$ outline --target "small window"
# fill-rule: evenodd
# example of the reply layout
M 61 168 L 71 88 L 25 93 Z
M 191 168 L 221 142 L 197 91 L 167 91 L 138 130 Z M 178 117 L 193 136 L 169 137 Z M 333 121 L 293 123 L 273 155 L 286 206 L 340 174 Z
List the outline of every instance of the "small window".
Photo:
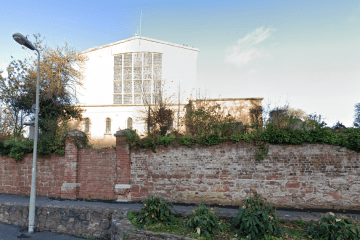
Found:
M 106 133 L 111 133 L 111 119 L 110 118 L 106 118 Z
M 85 118 L 85 133 L 89 133 L 89 131 L 90 123 L 89 118 Z
M 127 129 L 132 129 L 133 125 L 133 121 L 131 117 L 130 116 L 127 120 Z

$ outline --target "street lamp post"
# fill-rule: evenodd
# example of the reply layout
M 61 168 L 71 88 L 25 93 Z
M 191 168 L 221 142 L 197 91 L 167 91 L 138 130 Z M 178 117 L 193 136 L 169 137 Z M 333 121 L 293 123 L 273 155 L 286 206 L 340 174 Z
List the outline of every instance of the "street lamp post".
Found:
M 33 45 L 30 41 L 21 34 L 16 32 L 13 36 L 14 40 L 20 44 L 32 50 L 33 50 L 37 51 L 38 55 L 38 70 L 37 77 L 36 100 L 35 123 L 35 128 L 33 154 L 33 161 L 32 176 L 31 189 L 29 209 L 29 226 L 28 230 L 29 234 L 34 232 L 35 218 L 35 211 L 36 189 L 36 175 L 37 153 L 38 130 L 39 99 L 39 93 L 40 71 L 40 52 Z

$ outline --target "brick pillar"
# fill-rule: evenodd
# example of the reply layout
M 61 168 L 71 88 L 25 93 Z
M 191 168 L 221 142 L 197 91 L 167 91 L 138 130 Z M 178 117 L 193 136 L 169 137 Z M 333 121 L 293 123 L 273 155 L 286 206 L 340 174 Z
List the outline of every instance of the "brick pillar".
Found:
M 68 132 L 65 141 L 65 153 L 64 174 L 63 183 L 61 187 L 61 198 L 74 199 L 78 198 L 79 195 L 80 185 L 78 177 L 78 169 L 79 153 L 78 149 L 74 143 L 74 137 L 86 137 L 85 133 L 75 129 Z
M 117 201 L 131 201 L 131 197 L 130 172 L 131 163 L 130 158 L 130 151 L 127 143 L 126 142 L 126 137 L 123 132 L 130 132 L 130 129 L 123 130 L 117 131 L 114 135 L 116 138 L 116 175 L 117 177 L 115 185 L 114 191 L 117 196 Z

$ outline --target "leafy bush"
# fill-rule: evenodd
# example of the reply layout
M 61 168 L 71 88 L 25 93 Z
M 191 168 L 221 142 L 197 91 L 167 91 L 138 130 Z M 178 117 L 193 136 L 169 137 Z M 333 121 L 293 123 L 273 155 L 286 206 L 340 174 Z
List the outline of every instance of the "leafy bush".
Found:
M 203 145 L 210 146 L 218 144 L 224 141 L 225 140 L 227 139 L 225 137 L 225 139 L 223 138 L 218 136 L 218 135 L 213 134 L 211 135 L 207 138 L 206 138 L 202 141 Z
M 180 136 L 178 140 L 181 145 L 186 145 L 184 146 L 190 147 L 194 144 L 198 142 L 199 141 L 195 138 L 187 136 Z
M 6 147 L 5 146 L 5 141 L 0 141 L 0 155 L 6 156 L 9 155 L 10 151 L 10 148 Z
M 131 148 L 137 145 L 140 139 L 139 135 L 133 130 L 131 130 L 127 132 L 125 130 L 124 134 L 126 137 L 127 142 L 130 148 Z
M 155 196 L 149 196 L 151 197 L 147 198 L 138 216 L 137 217 L 136 222 L 142 229 L 144 225 L 149 225 L 159 223 L 163 223 L 164 225 L 168 225 L 172 224 L 174 220 L 174 216 L 171 211 L 173 207 L 172 203 L 167 201 L 162 198 Z
M 191 136 L 204 139 L 213 134 L 220 136 L 229 136 L 233 131 L 233 124 L 236 122 L 234 117 L 226 113 L 220 104 L 217 103 L 213 104 L 207 101 L 190 101 L 186 107 L 186 113 L 184 119 L 185 124 L 188 132 Z
M 253 125 L 249 126 L 236 123 L 235 118 L 225 112 L 220 104 L 215 104 L 204 101 L 194 102 L 190 101 L 186 108 L 186 113 L 184 117 L 184 121 L 187 127 L 187 132 L 184 136 L 178 132 L 169 133 L 166 137 L 159 134 L 153 134 L 141 139 L 134 130 L 128 134 L 127 140 L 130 148 L 135 147 L 150 148 L 156 153 L 156 145 L 161 145 L 168 146 L 175 143 L 189 147 L 198 144 L 206 146 L 210 146 L 222 143 L 228 141 L 235 143 L 243 140 L 248 143 L 252 143 L 259 148 L 255 155 L 255 160 L 261 160 L 265 158 L 269 151 L 267 143 L 274 144 L 284 144 L 299 145 L 304 143 L 317 144 L 328 144 L 345 147 L 360 153 L 360 128 L 345 128 L 340 122 L 332 128 L 326 126 L 324 121 L 321 122 L 321 116 L 313 115 L 305 116 L 304 111 L 285 108 L 278 108 L 270 112 L 270 118 L 265 122 L 265 126 L 261 127 L 263 122 L 261 115 L 262 107 L 257 107 L 253 108 L 250 113 Z
M 219 230 L 224 230 L 226 225 L 219 221 L 219 217 L 213 212 L 204 205 L 204 203 L 200 203 L 198 208 L 192 211 L 188 216 L 189 220 L 186 224 L 187 226 L 188 227 L 198 232 L 201 236 L 208 237 L 212 237 L 210 236 L 214 234 Z
M 19 141 L 11 140 L 7 140 L 3 143 L 0 144 L 0 154 L 2 155 L 6 155 L 10 157 L 15 159 L 16 162 L 20 161 L 23 157 L 25 155 L 29 153 L 33 152 L 33 145 L 34 145 L 33 141 L 26 139 L 22 140 L 17 140 Z
M 243 200 L 243 207 L 240 207 L 238 214 L 232 221 L 233 227 L 239 230 L 239 237 L 246 237 L 250 240 L 255 239 L 263 239 L 267 235 L 276 236 L 280 236 L 284 234 L 284 231 L 278 220 L 275 215 L 275 209 L 266 203 L 266 198 L 263 198 L 255 192 L 254 196 L 252 196 L 247 199 Z
M 169 145 L 174 141 L 175 137 L 173 136 L 169 136 L 165 137 L 159 137 L 158 142 L 159 145 L 163 145 L 167 146 Z
M 332 212 L 329 212 L 314 225 L 313 220 L 311 220 L 306 230 L 303 234 L 303 236 L 309 236 L 312 238 L 333 240 L 331 239 L 354 240 L 360 240 L 360 227 L 359 223 L 352 219 L 344 217 L 339 218 L 335 216 Z
M 262 134 L 262 140 L 269 143 L 276 144 L 287 144 L 298 145 L 306 142 L 309 143 L 318 143 L 335 145 L 345 147 L 360 153 L 360 129 L 354 128 L 349 128 L 339 132 L 328 127 L 324 128 L 319 128 L 307 131 L 295 130 L 290 131 L 286 130 L 281 130 L 270 128 L 266 129 Z

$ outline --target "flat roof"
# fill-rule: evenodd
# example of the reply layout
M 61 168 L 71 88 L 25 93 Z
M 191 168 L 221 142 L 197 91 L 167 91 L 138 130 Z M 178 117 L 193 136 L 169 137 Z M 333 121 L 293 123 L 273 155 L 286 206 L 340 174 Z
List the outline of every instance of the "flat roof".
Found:
M 167 42 L 154 39 L 137 36 L 135 36 L 130 38 L 116 42 L 101 46 L 92 48 L 80 52 L 78 52 L 82 54 L 94 51 L 105 48 L 113 46 L 127 42 L 135 40 L 143 40 L 158 43 L 181 48 L 185 49 L 199 52 L 199 49 L 191 47 L 185 46 L 179 44 L 175 44 Z

